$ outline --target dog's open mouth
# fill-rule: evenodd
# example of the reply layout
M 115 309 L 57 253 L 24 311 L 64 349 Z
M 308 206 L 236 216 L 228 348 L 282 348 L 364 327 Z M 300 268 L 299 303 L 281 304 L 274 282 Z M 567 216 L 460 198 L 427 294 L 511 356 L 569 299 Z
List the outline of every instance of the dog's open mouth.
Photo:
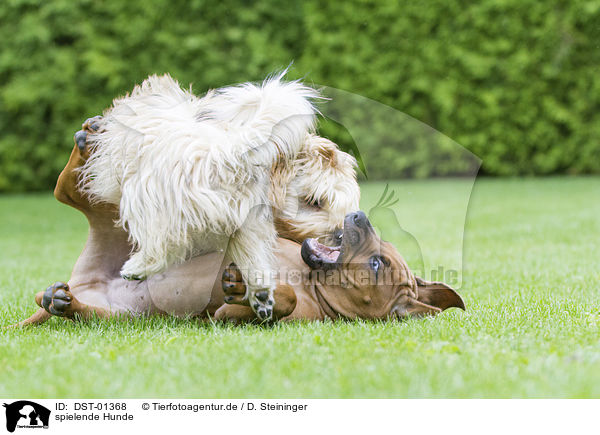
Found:
M 337 266 L 341 251 L 341 246 L 331 247 L 327 246 L 319 242 L 315 239 L 309 238 L 302 243 L 301 254 L 304 261 L 311 269 L 318 270 L 326 270 L 335 268 Z

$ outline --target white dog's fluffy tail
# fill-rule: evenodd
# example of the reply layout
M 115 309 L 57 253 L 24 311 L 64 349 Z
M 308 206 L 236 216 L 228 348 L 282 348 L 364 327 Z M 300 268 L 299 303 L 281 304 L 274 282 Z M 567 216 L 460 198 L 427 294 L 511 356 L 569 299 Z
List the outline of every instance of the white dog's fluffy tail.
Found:
M 232 142 L 243 145 L 238 151 L 246 152 L 244 160 L 257 164 L 272 164 L 273 151 L 277 151 L 277 158 L 287 161 L 294 158 L 304 142 L 306 134 L 314 130 L 316 110 L 312 102 L 320 96 L 317 91 L 297 81 L 282 82 L 285 72 L 267 79 L 260 85 L 249 83 L 219 89 L 200 100 L 201 104 L 198 116 L 198 120 L 213 120 L 226 125 L 229 131 L 240 136 Z

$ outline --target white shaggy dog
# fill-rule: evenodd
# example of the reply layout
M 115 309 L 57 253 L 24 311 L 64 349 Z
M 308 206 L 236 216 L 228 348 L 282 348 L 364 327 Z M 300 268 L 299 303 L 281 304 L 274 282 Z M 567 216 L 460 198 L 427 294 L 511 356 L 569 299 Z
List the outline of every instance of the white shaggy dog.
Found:
M 247 284 L 249 301 L 259 318 L 269 319 L 272 313 L 274 281 L 270 279 L 273 273 L 275 241 L 277 234 L 294 239 L 326 235 L 340 227 L 346 213 L 358 209 L 359 192 L 354 173 L 355 160 L 330 142 L 313 134 L 316 110 L 311 102 L 319 96 L 316 91 L 297 82 L 282 82 L 282 75 L 268 79 L 261 85 L 248 84 L 211 91 L 200 99 L 182 88 L 169 76 L 150 76 L 129 95 L 116 100 L 100 120 L 97 132 L 88 136 L 90 156 L 81 170 L 81 187 L 94 200 L 119 205 L 120 223 L 129 232 L 135 252 L 121 269 L 121 276 L 130 279 L 142 279 L 199 254 L 228 245 L 228 254 L 241 270 Z

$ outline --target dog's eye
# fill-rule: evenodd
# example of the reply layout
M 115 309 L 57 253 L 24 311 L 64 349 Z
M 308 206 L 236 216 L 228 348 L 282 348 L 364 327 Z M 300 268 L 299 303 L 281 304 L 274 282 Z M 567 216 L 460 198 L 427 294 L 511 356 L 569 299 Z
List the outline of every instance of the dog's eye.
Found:
M 370 268 L 374 271 L 376 275 L 382 266 L 383 264 L 381 257 L 377 256 L 372 256 L 369 261 Z

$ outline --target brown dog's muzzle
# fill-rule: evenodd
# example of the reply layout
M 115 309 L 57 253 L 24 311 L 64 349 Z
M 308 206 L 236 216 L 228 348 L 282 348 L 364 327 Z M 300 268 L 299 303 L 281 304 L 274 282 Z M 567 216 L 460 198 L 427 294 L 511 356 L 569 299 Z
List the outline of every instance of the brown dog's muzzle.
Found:
M 365 213 L 360 211 L 347 214 L 344 220 L 344 226 L 343 231 L 338 237 L 340 244 L 339 246 L 328 246 L 321 243 L 315 239 L 310 238 L 305 240 L 302 245 L 301 254 L 304 261 L 312 270 L 330 270 L 338 268 L 348 255 L 376 235 L 374 230 Z
M 363 210 L 347 214 L 344 221 L 344 229 L 341 246 L 343 251 L 353 248 L 355 248 L 362 244 L 365 240 L 375 236 L 374 229 Z

